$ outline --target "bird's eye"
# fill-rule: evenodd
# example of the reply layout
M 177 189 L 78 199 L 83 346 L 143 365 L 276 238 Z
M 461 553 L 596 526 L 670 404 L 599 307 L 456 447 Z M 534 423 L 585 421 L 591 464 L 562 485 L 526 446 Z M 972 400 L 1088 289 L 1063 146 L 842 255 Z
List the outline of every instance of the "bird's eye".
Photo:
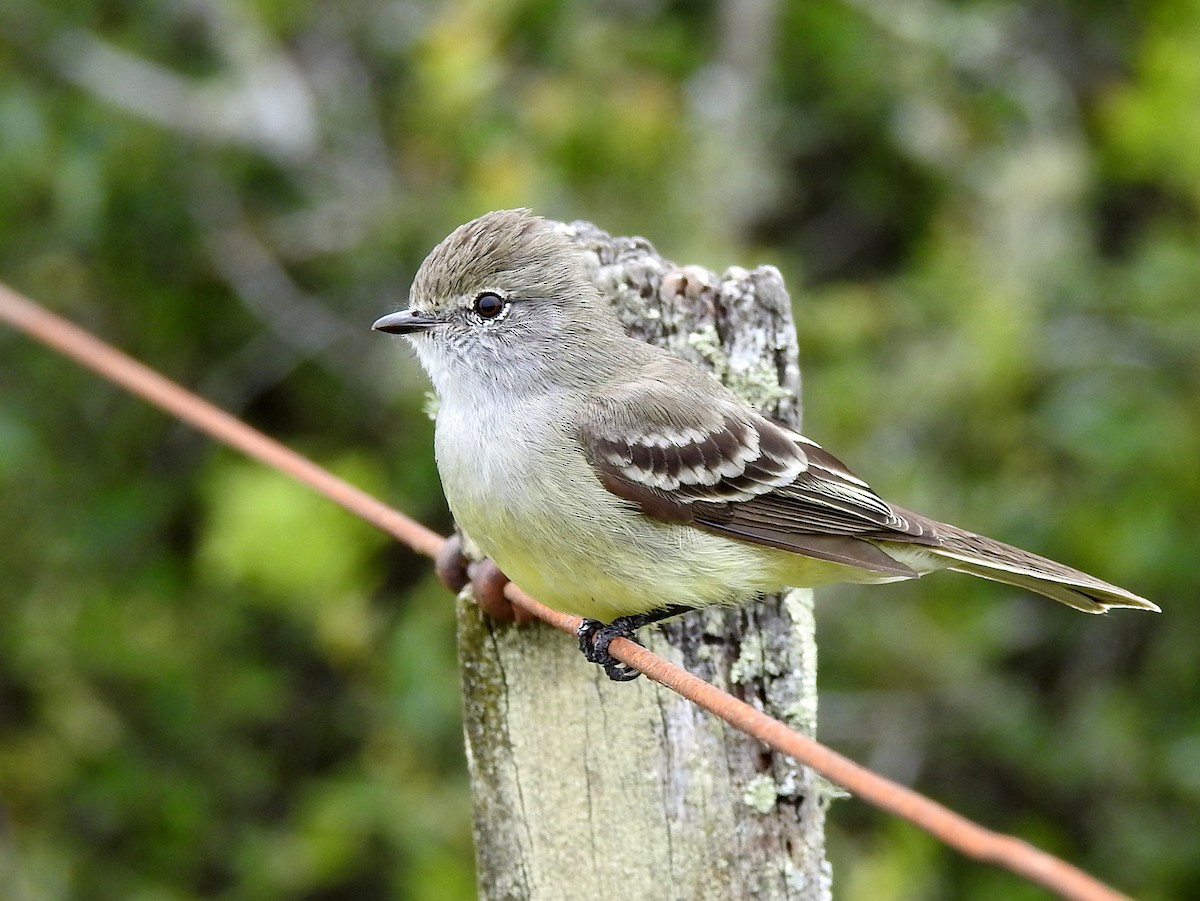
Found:
M 482 292 L 474 299 L 473 311 L 483 319 L 494 319 L 504 311 L 506 305 L 504 299 L 495 292 Z

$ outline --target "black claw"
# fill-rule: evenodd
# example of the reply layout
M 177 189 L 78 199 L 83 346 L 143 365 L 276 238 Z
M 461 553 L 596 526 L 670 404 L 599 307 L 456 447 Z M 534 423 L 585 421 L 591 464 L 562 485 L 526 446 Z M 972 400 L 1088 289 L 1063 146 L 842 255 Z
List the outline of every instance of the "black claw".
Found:
M 640 671 L 620 662 L 609 653 L 608 647 L 615 638 L 626 638 L 639 644 L 634 632 L 642 626 L 681 614 L 691 608 L 673 606 L 643 614 L 618 617 L 607 625 L 593 619 L 584 619 L 577 631 L 580 650 L 588 661 L 601 666 L 610 680 L 618 682 L 631 681 L 641 675 Z
M 583 619 L 577 631 L 580 650 L 589 662 L 596 663 L 600 662 L 595 656 L 593 640 L 599 630 L 603 628 L 604 624 L 597 620 L 591 619 Z
M 611 681 L 618 682 L 625 682 L 634 680 L 640 676 L 641 672 L 631 667 L 615 662 L 612 664 L 607 664 L 603 667 L 606 674 Z
M 580 650 L 588 661 L 602 667 L 612 681 L 629 681 L 638 677 L 640 672 L 621 663 L 609 653 L 608 647 L 615 638 L 622 637 L 637 641 L 632 632 L 637 626 L 627 622 L 628 617 L 622 617 L 607 625 L 597 620 L 584 619 L 577 632 Z

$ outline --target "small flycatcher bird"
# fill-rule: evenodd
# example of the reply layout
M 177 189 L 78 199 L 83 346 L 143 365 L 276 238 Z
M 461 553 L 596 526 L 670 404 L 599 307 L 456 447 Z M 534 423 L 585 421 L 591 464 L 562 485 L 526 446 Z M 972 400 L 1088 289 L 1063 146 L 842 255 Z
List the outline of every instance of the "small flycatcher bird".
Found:
M 551 608 L 582 616 L 581 650 L 617 682 L 637 677 L 608 653 L 610 641 L 643 626 L 702 606 L 739 603 L 760 594 L 839 582 L 882 583 L 949 569 L 1030 589 L 1087 613 L 1101 613 L 1114 606 L 1160 610 L 1142 597 L 1067 566 L 887 503 L 841 462 L 808 438 L 767 419 L 706 372 L 663 349 L 629 338 L 587 275 L 580 250 L 544 220 L 522 209 L 491 212 L 456 229 L 431 252 L 414 277 L 409 308 L 379 318 L 374 329 L 407 337 L 439 395 L 434 448 L 448 505 L 463 532 L 514 581 Z

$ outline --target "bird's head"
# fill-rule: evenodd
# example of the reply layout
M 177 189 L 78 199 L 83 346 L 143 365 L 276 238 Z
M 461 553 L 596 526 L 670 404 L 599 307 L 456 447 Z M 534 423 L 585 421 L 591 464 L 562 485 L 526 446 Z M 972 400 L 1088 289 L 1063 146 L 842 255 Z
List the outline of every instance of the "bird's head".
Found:
M 588 277 L 582 251 L 550 223 L 526 210 L 493 211 L 459 227 L 433 249 L 417 271 L 410 293 L 408 308 L 382 317 L 372 325 L 375 330 L 404 335 L 411 342 L 440 395 L 460 381 L 519 385 L 525 380 L 559 376 L 586 363 L 604 337 L 623 335 L 617 320 Z

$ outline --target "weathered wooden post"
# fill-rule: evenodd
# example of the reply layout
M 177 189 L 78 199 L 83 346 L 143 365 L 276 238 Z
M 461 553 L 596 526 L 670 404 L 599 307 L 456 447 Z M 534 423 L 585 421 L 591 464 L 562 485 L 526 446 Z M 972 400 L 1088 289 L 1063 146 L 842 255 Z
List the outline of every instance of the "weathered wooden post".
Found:
M 458 602 L 458 634 L 481 898 L 546 901 L 597 896 L 626 899 L 829 899 L 831 875 L 824 853 L 823 831 L 828 792 L 819 778 L 646 679 L 617 685 L 584 661 L 572 640 L 539 623 L 519 627 L 490 620 L 465 594 Z M 594 281 L 615 306 L 630 335 L 664 346 L 708 369 L 767 414 L 797 428 L 800 424 L 800 378 L 790 300 L 775 268 L 731 269 L 722 275 L 665 261 L 641 238 L 613 238 L 586 222 L 561 227 L 591 254 Z M 811 735 L 816 725 L 816 655 L 811 591 L 796 591 L 742 608 L 693 612 L 679 621 L 641 632 L 648 647 Z

